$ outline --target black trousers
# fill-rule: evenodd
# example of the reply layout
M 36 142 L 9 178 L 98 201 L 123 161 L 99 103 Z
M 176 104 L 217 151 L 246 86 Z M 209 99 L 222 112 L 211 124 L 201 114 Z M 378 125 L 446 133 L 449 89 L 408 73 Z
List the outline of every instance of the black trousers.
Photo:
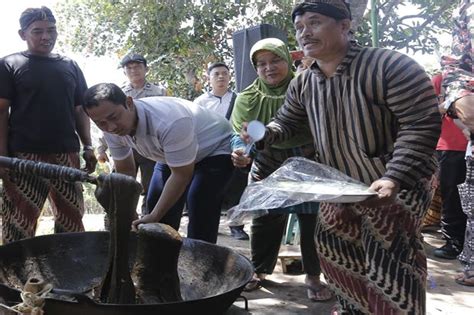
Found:
M 223 197 L 222 193 L 231 175 L 233 169 L 230 154 L 207 157 L 195 164 L 193 177 L 186 190 L 174 206 L 170 208 L 166 214 L 159 222 L 167 224 L 178 231 L 185 201 L 187 206 L 189 221 L 187 229 L 187 237 L 206 241 L 212 243 L 216 243 L 218 234 L 218 229 L 220 221 L 221 205 Z M 166 164 L 160 163 L 156 163 L 154 172 L 151 180 L 147 198 L 147 209 L 149 214 L 151 212 L 158 201 L 162 193 L 167 180 L 171 175 L 171 170 Z
M 278 259 L 279 250 L 288 218 L 288 214 L 269 214 L 260 217 L 253 218 L 251 228 L 251 258 L 256 273 L 272 274 Z M 306 274 L 314 276 L 320 275 L 321 270 L 314 237 L 317 219 L 317 214 L 297 214 L 300 230 L 300 246 L 303 266 Z
M 133 154 L 137 173 L 140 169 L 141 179 L 141 184 L 143 188 L 143 192 L 142 194 L 144 197 L 142 201 L 141 210 L 141 214 L 146 214 L 146 197 L 148 193 L 148 190 L 152 175 L 153 175 L 154 169 L 156 162 L 146 158 L 142 156 L 135 150 L 133 150 Z
M 464 240 L 466 224 L 466 216 L 462 209 L 460 198 L 457 186 L 465 181 L 466 169 L 465 152 L 461 151 L 437 151 L 440 170 L 440 187 L 442 198 L 441 225 L 441 231 L 445 240 L 451 240 L 462 246 Z

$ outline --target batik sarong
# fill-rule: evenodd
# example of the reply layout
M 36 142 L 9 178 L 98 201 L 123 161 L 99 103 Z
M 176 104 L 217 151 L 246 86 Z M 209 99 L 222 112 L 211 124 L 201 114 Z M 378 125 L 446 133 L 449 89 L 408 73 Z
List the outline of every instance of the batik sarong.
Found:
M 463 265 L 466 272 L 470 272 L 474 271 L 474 201 L 474 161 L 469 157 L 467 164 L 466 180 L 465 183 L 458 185 L 463 211 L 467 215 L 465 238 L 463 249 L 461 253 L 458 258 Z
M 82 220 L 84 212 L 84 204 L 81 183 L 73 182 L 66 182 L 61 180 L 47 179 L 29 174 L 23 174 L 8 172 L 7 178 L 3 180 L 2 227 L 2 240 L 4 244 L 25 238 L 34 237 L 38 220 L 47 197 L 49 201 L 55 218 L 55 233 L 66 232 L 77 232 L 84 231 Z M 71 167 L 79 168 L 79 155 L 75 153 L 44 154 L 22 153 L 13 154 L 17 158 L 44 162 Z
M 420 230 L 423 218 L 430 203 L 433 191 L 430 180 L 419 181 L 414 189 L 400 191 L 394 204 L 377 208 L 365 208 L 357 204 L 335 204 L 325 203 L 321 204 L 316 232 L 317 246 L 323 272 L 329 284 L 336 294 L 341 308 L 341 314 L 425 314 L 425 295 L 427 268 Z

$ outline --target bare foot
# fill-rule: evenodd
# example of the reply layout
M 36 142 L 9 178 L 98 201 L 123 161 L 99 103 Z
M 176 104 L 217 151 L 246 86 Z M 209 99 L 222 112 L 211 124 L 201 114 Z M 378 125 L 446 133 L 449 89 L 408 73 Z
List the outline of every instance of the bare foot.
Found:
M 307 275 L 305 279 L 305 283 L 307 287 L 307 292 L 308 298 L 312 301 L 319 301 L 317 302 L 327 301 L 333 298 L 334 296 L 333 292 L 324 284 L 320 282 L 319 276 L 313 276 Z

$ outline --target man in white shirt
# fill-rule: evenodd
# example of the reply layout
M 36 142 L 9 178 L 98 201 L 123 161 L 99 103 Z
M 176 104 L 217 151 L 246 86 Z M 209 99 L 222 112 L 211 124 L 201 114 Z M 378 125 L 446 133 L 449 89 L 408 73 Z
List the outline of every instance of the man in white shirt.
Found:
M 141 223 L 158 222 L 167 224 L 178 230 L 185 200 L 187 204 L 189 218 L 188 237 L 216 243 L 220 217 L 222 192 L 232 172 L 233 167 L 230 158 L 230 145 L 231 129 L 229 123 L 219 115 L 185 100 L 172 97 L 156 97 L 137 99 L 128 98 L 119 87 L 111 83 L 102 83 L 89 88 L 85 94 L 84 109 L 90 117 L 104 133 L 105 139 L 109 147 L 117 172 L 135 176 L 135 170 L 132 149 L 147 158 L 169 167 L 169 171 L 156 167 L 152 177 L 147 198 L 147 209 L 150 213 L 133 222 L 134 227 Z
M 214 111 L 229 120 L 232 112 L 233 106 L 236 96 L 234 92 L 229 89 L 230 77 L 229 67 L 225 63 L 217 62 L 210 65 L 207 70 L 207 74 L 211 90 L 201 95 L 194 100 L 194 103 L 206 108 Z
M 147 60 L 141 55 L 133 53 L 130 53 L 121 60 L 120 65 L 128 79 L 128 83 L 127 83 L 121 87 L 123 91 L 126 95 L 136 99 L 147 97 L 160 96 L 166 96 L 167 92 L 164 86 L 151 83 L 147 81 L 146 76 L 148 69 Z M 150 181 L 155 167 L 155 161 L 150 160 L 133 151 L 134 158 L 137 171 L 140 170 L 140 181 L 143 188 L 143 201 L 141 207 L 142 214 L 146 214 L 146 198 Z M 107 153 L 108 146 L 102 136 L 99 140 L 100 144 L 97 149 L 97 158 L 99 162 L 104 163 L 109 161 Z
M 229 89 L 230 77 L 230 72 L 228 67 L 225 63 L 217 62 L 209 65 L 207 69 L 207 74 L 211 90 L 203 94 L 194 100 L 195 103 L 205 108 L 210 109 L 229 120 L 231 115 L 236 97 L 235 93 Z M 248 172 L 244 169 L 235 169 L 231 178 L 225 191 L 224 206 L 231 207 L 238 203 L 241 195 L 246 186 Z M 248 240 L 249 236 L 244 230 L 244 225 L 239 226 L 230 226 L 231 236 L 236 239 L 241 240 Z

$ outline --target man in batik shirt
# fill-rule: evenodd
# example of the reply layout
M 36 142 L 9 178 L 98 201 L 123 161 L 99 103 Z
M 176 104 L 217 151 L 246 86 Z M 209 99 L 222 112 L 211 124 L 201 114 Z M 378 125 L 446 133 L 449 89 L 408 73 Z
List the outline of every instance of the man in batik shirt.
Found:
M 406 55 L 385 49 L 361 47 L 350 40 L 351 17 L 349 5 L 340 0 L 312 0 L 296 5 L 292 14 L 297 40 L 305 55 L 316 59 L 312 66 L 295 78 L 289 86 L 286 100 L 272 122 L 268 124 L 264 144 L 289 139 L 301 124 L 309 122 L 316 151 L 315 161 L 335 168 L 369 186 L 378 196 L 358 204 L 321 203 L 315 236 L 322 269 L 339 302 L 339 312 L 346 314 L 422 314 L 426 312 L 425 298 L 427 269 L 421 234 L 421 223 L 432 196 L 432 178 L 436 167 L 435 148 L 440 132 L 440 116 L 436 97 L 430 79 L 421 66 Z

